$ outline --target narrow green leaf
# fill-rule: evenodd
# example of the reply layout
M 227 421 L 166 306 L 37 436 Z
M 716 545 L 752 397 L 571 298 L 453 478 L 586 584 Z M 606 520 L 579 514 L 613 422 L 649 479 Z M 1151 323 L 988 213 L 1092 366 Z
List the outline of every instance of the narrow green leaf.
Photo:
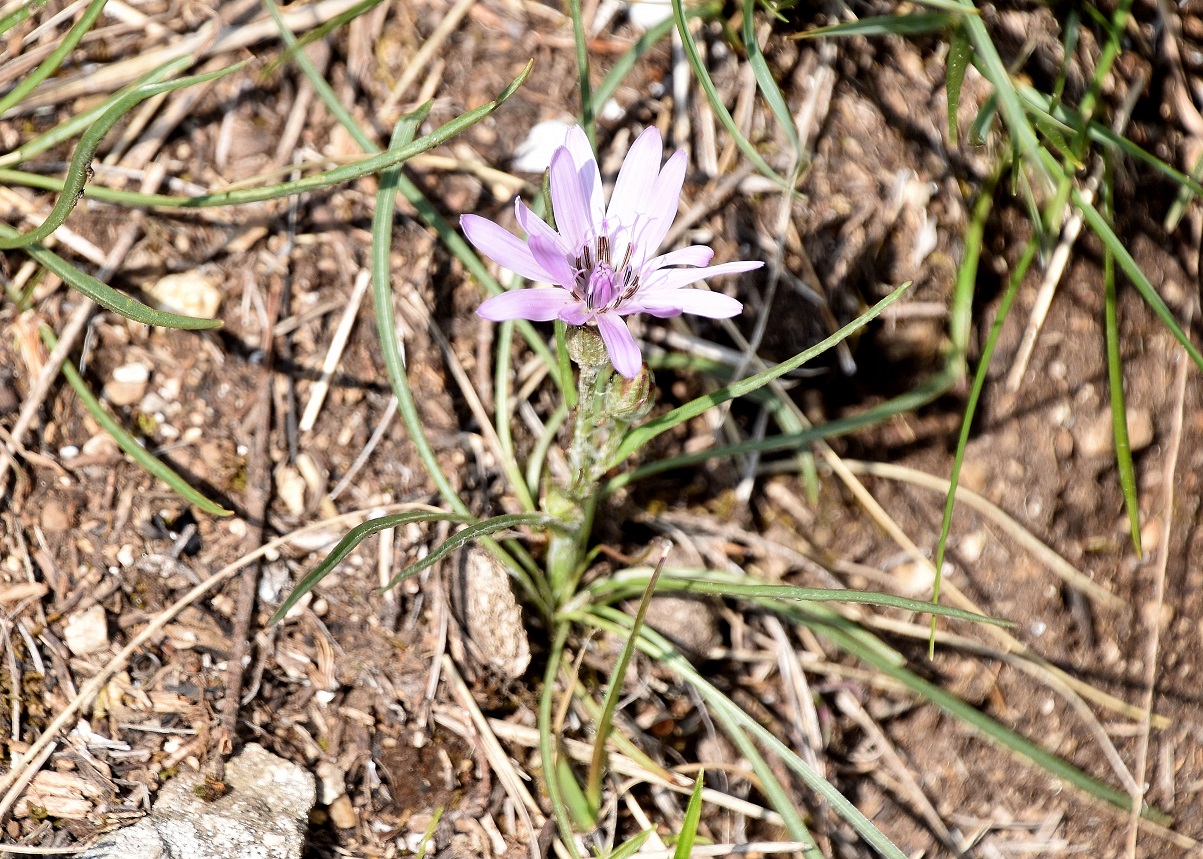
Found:
M 1138 557 L 1143 556 L 1141 541 L 1139 499 L 1129 436 L 1119 337 L 1114 258 L 1108 246 L 1104 245 L 1104 274 L 1105 302 L 1104 307 L 1105 339 L 1114 447 L 1119 478 L 1129 523 L 1132 543 Z M 1110 159 L 1107 159 L 1107 167 L 1102 185 L 1103 216 L 1109 221 L 1113 218 L 1113 178 L 1110 167 Z
M 674 19 L 668 18 L 641 34 L 635 42 L 615 63 L 594 92 L 593 98 L 595 103 L 604 105 L 613 95 L 640 59 L 670 33 L 676 25 Z M 709 2 L 690 7 L 685 13 L 687 19 L 698 17 L 705 19 L 713 18 L 721 13 L 721 4 Z
M 596 107 L 590 79 L 590 67 L 581 0 L 568 0 L 569 11 L 573 29 L 581 108 L 582 125 L 591 146 L 596 152 Z
M 958 26 L 951 36 L 947 61 L 946 82 L 947 111 L 950 143 L 954 147 L 958 144 L 958 115 L 961 92 L 965 73 L 972 56 L 972 48 L 964 26 Z
M 672 4 L 677 30 L 681 38 L 686 57 L 713 110 L 738 147 L 753 166 L 785 191 L 793 194 L 794 190 L 785 179 L 774 171 L 741 132 L 720 96 L 701 58 L 695 41 L 690 31 L 682 0 L 672 0 Z
M 556 776 L 556 762 L 560 757 L 556 733 L 553 724 L 553 715 L 557 678 L 564 661 L 564 647 L 572 625 L 559 620 L 555 626 L 547 658 L 539 700 L 537 723 L 539 749 L 543 772 L 543 783 L 559 833 L 570 859 L 583 859 L 574 835 L 572 814 L 561 790 L 561 781 Z
M 756 439 L 645 463 L 630 471 L 617 475 L 606 483 L 602 491 L 603 497 L 647 477 L 675 469 L 693 466 L 709 460 L 735 457 L 755 453 L 795 451 L 816 441 L 839 437 L 879 423 L 897 415 L 907 413 L 928 404 L 946 393 L 958 382 L 962 374 L 954 367 L 947 367 L 917 388 L 857 414 L 815 427 L 762 439 Z
M 365 539 L 381 531 L 417 522 L 462 522 L 471 521 L 471 517 L 453 513 L 418 510 L 378 518 L 367 521 L 349 531 L 319 565 L 305 575 L 271 617 L 269 625 L 277 623 L 305 594 L 311 590 L 327 575 L 331 572 Z
M 1122 243 L 1096 209 L 1076 188 L 1071 195 L 1072 203 L 1082 214 L 1086 222 L 1104 244 L 1143 298 L 1165 326 L 1184 348 L 1196 366 L 1203 370 L 1203 356 L 1181 328 L 1168 307 Z
M 704 776 L 704 770 L 699 770 L 683 820 L 681 829 L 674 846 L 673 859 L 689 859 L 697 833 L 702 809 L 702 795 Z
M 911 36 L 941 31 L 959 22 L 963 15 L 941 12 L 919 12 L 907 14 L 872 16 L 812 30 L 799 34 L 799 38 L 862 36 L 867 37 L 887 35 Z
M 154 309 L 114 289 L 78 268 L 39 244 L 21 249 L 37 262 L 60 278 L 71 287 L 103 307 L 139 323 L 183 330 L 207 330 L 221 327 L 221 320 L 187 316 Z M 11 237 L 19 235 L 16 230 L 0 223 L 0 237 Z
M 632 633 L 625 641 L 615 666 L 611 674 L 604 697 L 602 711 L 596 725 L 593 753 L 586 786 L 586 797 L 595 815 L 601 804 L 601 794 L 605 760 L 605 749 L 629 664 L 634 652 L 634 639 L 643 624 L 667 555 L 666 550 L 661 556 L 653 571 L 644 584 L 642 596 L 633 622 Z
M 0 37 L 14 27 L 28 19 L 39 9 L 47 4 L 48 0 L 29 0 L 24 4 L 14 9 L 0 18 Z
M 103 138 L 117 121 L 139 103 L 154 96 L 223 77 L 244 67 L 251 60 L 245 60 L 226 68 L 203 74 L 194 75 L 176 80 L 145 84 L 129 91 L 104 112 L 81 138 L 74 152 L 64 181 L 62 193 L 44 222 L 36 228 L 16 236 L 0 237 L 0 250 L 27 247 L 46 238 L 64 222 L 81 197 L 83 189 L 90 175 L 92 159 Z
M 790 143 L 795 155 L 795 162 L 800 165 L 804 158 L 801 141 L 798 136 L 794 118 L 767 62 L 756 38 L 754 13 L 756 0 L 744 0 L 743 9 L 742 36 L 750 67 L 759 88 Z
M 79 19 L 44 60 L 15 86 L 0 99 L 0 117 L 18 104 L 43 81 L 52 75 L 77 46 L 101 14 L 107 0 L 92 0 Z
M 769 382 L 793 370 L 826 351 L 872 321 L 888 306 L 898 300 L 911 284 L 906 282 L 859 317 L 818 344 L 771 368 L 683 405 L 629 433 L 605 469 L 614 468 L 642 446 L 660 434 L 703 413 L 714 406 L 745 395 L 762 387 Z
M 299 37 L 295 37 L 295 43 L 290 45 L 278 56 L 266 64 L 260 73 L 260 78 L 270 78 L 285 65 L 294 60 L 296 54 L 312 44 L 325 38 L 339 28 L 380 4 L 381 0 L 361 0 L 363 1 L 308 31 Z
M 720 574 L 704 576 L 688 571 L 681 572 L 669 569 L 660 581 L 660 590 L 684 593 L 701 593 L 729 597 L 792 600 L 807 602 L 862 604 L 926 614 L 932 612 L 944 617 L 995 626 L 1012 627 L 1012 622 L 964 610 L 941 606 L 932 606 L 930 602 L 883 593 L 857 590 L 799 587 L 758 582 L 753 576 L 744 576 L 742 581 Z M 648 587 L 650 576 L 633 569 L 612 576 L 589 589 L 597 599 L 609 602 L 635 597 Z
M 498 516 L 472 524 L 446 540 L 422 559 L 406 568 L 391 579 L 382 589 L 389 590 L 397 586 L 400 582 L 421 572 L 468 543 L 503 530 L 510 530 L 524 525 L 533 528 L 557 528 L 560 524 L 559 520 L 543 513 L 524 513 Z
M 108 98 L 90 109 L 74 114 L 44 133 L 37 136 L 0 156 L 0 166 L 19 164 L 37 155 L 47 151 L 82 133 L 105 112 L 132 90 L 149 83 L 157 83 L 189 67 L 194 62 L 193 57 L 185 56 L 165 63 L 136 80 L 133 84 L 119 90 Z M 48 180 L 50 184 L 42 186 L 48 190 L 62 191 L 63 184 L 61 179 L 57 180 L 52 177 L 39 177 Z M 25 174 L 35 178 L 40 174 Z
M 991 93 L 983 102 L 970 126 L 967 138 L 970 146 L 983 146 L 986 142 L 989 130 L 997 115 L 997 97 L 995 93 Z
M 640 832 L 630 839 L 617 847 L 611 852 L 604 855 L 603 859 L 628 859 L 638 853 L 653 833 L 654 829 L 648 829 Z
M 1039 248 L 1039 236 L 1035 235 L 1029 241 L 1022 257 L 1012 274 L 1008 287 L 1002 298 L 991 330 L 986 340 L 966 405 L 951 472 L 948 492 L 946 496 L 940 534 L 936 547 L 934 567 L 936 571 L 932 600 L 933 607 L 938 603 L 944 558 L 955 506 L 957 488 L 973 421 L 996 345 L 1019 288 Z M 935 619 L 933 615 L 929 648 L 929 657 L 934 656 L 935 636 Z
M 184 500 L 212 516 L 227 516 L 233 513 L 207 498 L 188 484 L 186 480 L 147 450 L 110 415 L 91 391 L 72 363 L 68 360 L 62 363 L 60 370 L 85 407 L 105 432 L 143 469 L 164 482 Z M 39 333 L 49 349 L 53 349 L 58 340 L 48 326 L 43 325 Z

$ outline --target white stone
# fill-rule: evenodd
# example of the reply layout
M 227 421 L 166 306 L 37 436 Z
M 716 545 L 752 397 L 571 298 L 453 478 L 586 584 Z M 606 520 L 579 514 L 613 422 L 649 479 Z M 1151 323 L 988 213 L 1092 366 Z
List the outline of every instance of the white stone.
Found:
M 146 290 L 148 296 L 159 309 L 170 312 L 204 318 L 215 318 L 221 302 L 222 296 L 221 292 L 212 280 L 198 271 L 168 275 L 162 278 Z
M 209 803 L 195 791 L 205 781 L 199 773 L 174 777 L 160 790 L 151 814 L 134 825 L 108 835 L 83 854 L 84 859 L 238 859 L 299 859 L 303 848 L 309 813 L 315 801 L 315 783 L 312 774 L 252 743 L 226 766 L 225 782 L 230 792 Z
M 299 517 L 305 513 L 306 482 L 296 468 L 288 465 L 282 465 L 276 471 L 275 478 L 277 493 L 291 514 Z
M 107 620 L 104 608 L 100 605 L 96 605 L 71 617 L 64 630 L 64 639 L 69 650 L 77 657 L 97 652 L 108 647 Z

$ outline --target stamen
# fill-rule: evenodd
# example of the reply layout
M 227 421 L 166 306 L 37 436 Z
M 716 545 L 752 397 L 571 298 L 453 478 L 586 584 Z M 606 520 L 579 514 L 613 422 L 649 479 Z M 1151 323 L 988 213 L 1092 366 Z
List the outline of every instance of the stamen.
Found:
M 610 256 L 609 239 L 607 235 L 598 236 L 597 242 L 598 252 L 598 258 L 599 262 L 610 263 Z

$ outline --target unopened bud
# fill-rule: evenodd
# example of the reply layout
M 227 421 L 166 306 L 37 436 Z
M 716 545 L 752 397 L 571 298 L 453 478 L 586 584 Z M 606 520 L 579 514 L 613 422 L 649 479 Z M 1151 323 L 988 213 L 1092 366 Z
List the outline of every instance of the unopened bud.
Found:
M 639 421 L 650 413 L 655 401 L 654 376 L 647 365 L 643 365 L 635 377 L 630 379 L 615 375 L 607 389 L 605 397 L 605 413 L 617 419 L 630 424 Z
M 601 367 L 609 362 L 608 354 L 603 340 L 597 332 L 585 327 L 577 327 L 569 334 L 567 342 L 568 352 L 571 359 L 581 367 Z

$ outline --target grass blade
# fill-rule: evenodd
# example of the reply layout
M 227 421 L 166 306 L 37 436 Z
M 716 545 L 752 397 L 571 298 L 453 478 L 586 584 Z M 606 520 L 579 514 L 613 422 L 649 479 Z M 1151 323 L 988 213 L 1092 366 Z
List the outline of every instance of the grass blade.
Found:
M 704 770 L 699 770 L 683 820 L 681 830 L 677 837 L 674 847 L 673 859 L 689 859 L 691 854 L 700 821 L 702 806 L 702 794 L 704 779 Z
M 929 602 L 884 593 L 854 590 L 799 587 L 766 583 L 747 583 L 746 579 L 757 580 L 751 576 L 742 577 L 745 581 L 736 580 L 720 574 L 708 575 L 699 571 L 685 571 L 669 570 L 660 581 L 660 590 L 684 593 L 700 593 L 752 599 L 772 599 L 813 602 L 859 604 L 898 609 L 922 614 L 936 610 L 941 616 L 1000 627 L 1013 627 L 1012 622 L 964 610 L 941 606 L 933 607 Z M 590 589 L 596 598 L 610 602 L 635 596 L 652 583 L 652 578 L 634 569 L 615 575 Z
M 681 0 L 672 0 L 672 4 L 677 30 L 680 35 L 687 59 L 713 110 L 738 147 L 753 166 L 780 187 L 792 194 L 794 190 L 787 181 L 773 170 L 741 132 L 719 95 L 711 78 L 702 61 L 695 41 L 691 33 Z
M 387 529 L 418 522 L 438 522 L 442 521 L 459 522 L 471 521 L 470 517 L 429 509 L 425 509 L 380 517 L 367 521 L 354 528 L 343 537 L 320 564 L 305 575 L 271 617 L 269 625 L 277 622 L 308 592 L 336 567 L 366 538 Z
M 893 35 L 901 36 L 920 35 L 941 31 L 957 23 L 964 16 L 945 12 L 919 12 L 906 14 L 871 16 L 811 30 L 798 35 L 802 38 L 861 36 L 868 37 L 872 36 Z
M 218 79 L 241 69 L 251 61 L 246 60 L 223 69 L 170 81 L 145 84 L 129 91 L 104 112 L 81 138 L 73 154 L 63 185 L 63 190 L 45 221 L 34 229 L 16 236 L 0 237 L 0 250 L 23 248 L 42 241 L 57 229 L 67 218 L 81 197 L 83 189 L 90 175 L 92 158 L 107 132 L 130 110 L 141 102 L 156 95 L 171 92 L 185 87 Z
M 742 37 L 750 68 L 767 103 L 787 137 L 795 154 L 795 160 L 799 165 L 803 159 L 803 152 L 793 116 L 767 62 L 756 38 L 754 13 L 756 0 L 744 0 L 743 11 Z
M 459 548 L 473 541 L 500 531 L 513 529 L 523 526 L 550 529 L 556 527 L 560 521 L 546 514 L 538 513 L 522 513 L 502 515 L 474 523 L 446 540 L 422 559 L 402 570 L 385 585 L 381 590 L 390 590 L 404 580 L 428 568 Z
M 41 245 L 37 244 L 21 249 L 29 256 L 59 277 L 71 287 L 107 309 L 139 323 L 183 330 L 208 330 L 221 327 L 223 323 L 219 320 L 188 316 L 154 309 L 116 290 L 81 270 Z M 0 236 L 17 236 L 17 231 L 0 223 Z
M 1085 221 L 1100 239 L 1145 301 L 1175 338 L 1181 344 L 1197 367 L 1203 370 L 1203 356 L 1181 328 L 1168 307 L 1130 254 L 1095 207 L 1075 188 L 1071 193 L 1072 203 L 1082 214 Z
M 956 147 L 958 140 L 958 115 L 961 91 L 965 73 L 972 56 L 972 49 L 963 24 L 955 29 L 950 40 L 946 74 L 946 97 L 949 135 L 951 146 Z
M 769 382 L 793 370 L 826 351 L 872 321 L 888 306 L 898 300 L 910 285 L 907 281 L 859 317 L 816 345 L 769 369 L 694 400 L 630 432 L 606 466 L 606 471 L 615 467 L 653 438 L 683 422 L 698 416 L 712 407 L 755 391 Z
M 605 749 L 622 688 L 634 649 L 635 638 L 642 627 L 669 549 L 666 545 L 651 575 L 647 579 L 633 623 L 631 635 L 627 637 L 611 675 L 603 701 L 602 711 L 598 720 L 594 742 L 594 750 L 586 785 L 586 797 L 595 816 L 601 805 L 601 792 L 605 761 Z
M 933 587 L 932 606 L 937 605 L 939 598 L 943 562 L 955 507 L 957 488 L 973 421 L 996 345 L 1019 288 L 1040 246 L 1038 234 L 1030 239 L 1021 258 L 1013 272 L 1007 289 L 1001 299 L 994 323 L 986 340 L 966 405 L 951 471 L 939 537 L 937 542 L 934 565 L 936 575 Z M 935 619 L 933 615 L 929 648 L 929 657 L 934 655 L 935 635 Z
M 90 29 L 102 12 L 107 0 L 92 0 L 80 18 L 71 28 L 51 53 L 27 76 L 0 99 L 0 116 L 19 103 L 43 81 L 55 72 L 76 47 Z
M 1114 258 L 1109 248 L 1104 245 L 1104 285 L 1105 289 L 1104 320 L 1106 353 L 1114 447 L 1119 478 L 1130 528 L 1131 539 L 1138 557 L 1143 555 L 1141 541 L 1139 501 L 1129 436 L 1119 339 Z M 1104 217 L 1113 218 L 1113 187 L 1109 159 L 1102 187 Z

